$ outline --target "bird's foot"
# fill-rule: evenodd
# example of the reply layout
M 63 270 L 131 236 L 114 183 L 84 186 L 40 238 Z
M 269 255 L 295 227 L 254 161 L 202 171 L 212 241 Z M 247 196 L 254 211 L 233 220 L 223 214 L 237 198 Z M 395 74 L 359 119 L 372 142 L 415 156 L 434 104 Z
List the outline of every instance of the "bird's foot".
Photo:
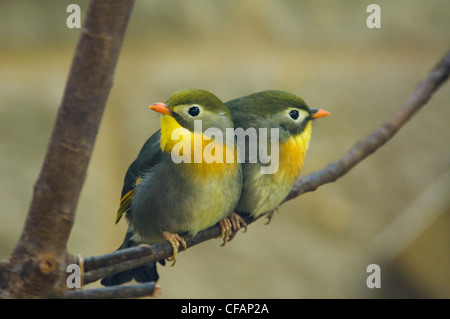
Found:
M 168 241 L 171 245 L 173 249 L 173 256 L 165 259 L 168 261 L 172 261 L 172 265 L 170 266 L 174 266 L 176 262 L 177 255 L 180 244 L 180 242 L 183 247 L 185 251 L 187 249 L 186 242 L 177 234 L 171 233 L 167 231 L 164 231 L 163 234 L 164 239 Z
M 247 226 L 246 222 L 237 214 L 238 213 L 232 212 L 229 217 L 222 219 L 219 223 L 221 229 L 221 233 L 219 237 L 223 237 L 223 242 L 221 246 L 223 246 L 228 242 L 232 240 L 236 234 L 241 228 L 245 228 L 244 232 L 248 231 L 247 230 Z
M 270 224 L 271 220 L 272 219 L 275 212 L 279 213 L 279 209 L 278 207 L 272 211 L 269 213 L 268 213 L 267 217 L 268 221 L 264 224 L 266 225 Z

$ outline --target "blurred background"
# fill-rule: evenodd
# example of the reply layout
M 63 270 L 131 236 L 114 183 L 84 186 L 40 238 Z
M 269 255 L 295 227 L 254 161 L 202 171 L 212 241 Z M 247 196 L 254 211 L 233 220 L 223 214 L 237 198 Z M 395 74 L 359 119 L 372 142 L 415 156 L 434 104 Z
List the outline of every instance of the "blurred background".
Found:
M 68 245 L 69 252 L 89 256 L 110 253 L 121 244 L 126 228 L 125 220 L 114 226 L 124 174 L 145 141 L 159 126 L 159 117 L 147 107 L 152 103 L 165 100 L 176 90 L 195 87 L 209 90 L 225 101 L 265 89 L 282 89 L 299 95 L 312 107 L 323 107 L 334 114 L 315 123 L 312 141 L 302 175 L 307 174 L 337 160 L 352 146 L 389 118 L 408 98 L 418 84 L 450 47 L 450 2 L 446 0 L 376 0 L 381 9 L 381 29 L 368 29 L 366 7 L 374 1 L 349 0 L 291 1 L 286 0 L 172 1 L 136 1 L 116 70 L 114 83 L 102 121 Z M 181 253 L 175 267 L 160 267 L 161 298 L 450 298 L 450 104 L 450 83 L 446 83 L 432 99 L 391 141 L 336 182 L 284 204 L 267 227 L 263 219 L 253 223 L 245 234 L 239 233 L 232 242 L 221 248 L 221 239 L 211 240 Z M 66 27 L 67 6 L 72 3 L 80 4 L 83 24 L 89 1 L 24 1 L 2 0 L 0 6 L 0 188 L 2 207 L 0 221 L 0 260 L 8 257 L 19 238 L 31 199 L 33 186 L 39 174 L 80 31 Z M 369 289 L 366 284 L 370 263 L 381 266 L 381 289 Z

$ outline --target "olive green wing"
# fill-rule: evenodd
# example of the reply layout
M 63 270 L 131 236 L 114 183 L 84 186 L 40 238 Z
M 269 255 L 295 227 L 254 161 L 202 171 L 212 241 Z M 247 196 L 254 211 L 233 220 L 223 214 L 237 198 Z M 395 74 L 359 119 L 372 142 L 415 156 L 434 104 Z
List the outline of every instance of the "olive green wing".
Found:
M 142 177 L 142 174 L 153 166 L 160 162 L 162 157 L 162 153 L 160 145 L 161 132 L 158 130 L 146 141 L 134 162 L 130 166 L 127 171 L 124 180 L 124 184 L 122 190 L 120 205 L 116 217 L 115 223 L 117 223 L 125 213 L 130 213 L 131 207 L 131 203 L 133 199 L 136 186 L 138 185 Z

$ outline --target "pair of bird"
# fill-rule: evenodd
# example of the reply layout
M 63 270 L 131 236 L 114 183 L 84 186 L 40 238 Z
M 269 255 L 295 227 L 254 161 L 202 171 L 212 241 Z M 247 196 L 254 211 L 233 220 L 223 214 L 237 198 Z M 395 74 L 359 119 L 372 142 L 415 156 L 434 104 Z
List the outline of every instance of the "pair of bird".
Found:
M 172 260 L 174 264 L 180 243 L 186 250 L 186 244 L 180 234 L 187 233 L 193 236 L 199 232 L 219 223 L 224 244 L 232 238 L 239 229 L 248 227 L 239 214 L 247 214 L 256 219 L 266 213 L 270 221 L 274 212 L 287 195 L 300 174 L 311 135 L 312 120 L 329 115 L 327 111 L 308 107 L 302 99 L 291 93 L 275 90 L 262 91 L 224 103 L 210 92 L 198 89 L 176 91 L 165 103 L 155 103 L 149 108 L 161 114 L 161 128 L 148 139 L 135 160 L 130 166 L 125 176 L 122 197 L 116 219 L 116 224 L 125 213 L 129 224 L 124 241 L 119 250 L 144 243 L 151 244 L 168 240 L 173 248 Z M 226 136 L 228 129 L 255 129 L 258 135 L 259 129 L 276 130 L 276 134 L 259 134 L 259 148 L 265 145 L 273 152 L 277 151 L 278 169 L 268 174 L 262 174 L 263 162 L 251 158 L 250 149 L 255 146 L 247 143 L 238 155 L 239 143 L 224 142 L 218 136 Z M 156 262 L 106 277 L 100 282 L 106 286 L 118 285 L 133 279 L 139 282 L 157 281 L 159 277 L 156 268 Z M 193 159 L 197 153 L 207 157 L 204 151 L 214 149 L 214 162 L 209 158 Z M 213 128 L 223 134 L 208 135 L 208 130 Z M 277 147 L 271 147 L 274 137 L 278 135 Z M 196 119 L 201 121 L 201 130 L 196 130 Z M 240 155 L 245 158 L 241 166 L 239 159 Z M 164 265 L 164 260 L 159 262 Z

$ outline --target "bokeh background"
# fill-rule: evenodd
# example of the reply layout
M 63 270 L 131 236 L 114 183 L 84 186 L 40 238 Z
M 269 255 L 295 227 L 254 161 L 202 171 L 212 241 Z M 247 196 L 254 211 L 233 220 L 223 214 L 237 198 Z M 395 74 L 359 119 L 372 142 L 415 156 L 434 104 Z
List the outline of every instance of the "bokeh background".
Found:
M 126 227 L 124 220 L 114 225 L 124 174 L 145 141 L 159 126 L 159 117 L 146 107 L 151 103 L 165 100 L 177 89 L 197 87 L 212 91 L 224 101 L 264 89 L 281 89 L 300 95 L 309 105 L 328 109 L 333 115 L 315 123 L 312 141 L 302 175 L 322 168 L 337 159 L 395 112 L 407 99 L 421 80 L 450 47 L 450 2 L 446 0 L 376 0 L 381 9 L 381 29 L 369 29 L 366 25 L 368 1 L 206 0 L 136 1 L 116 71 L 114 83 L 104 115 L 77 210 L 76 220 L 68 246 L 70 252 L 90 256 L 111 252 L 121 244 Z M 450 90 L 447 82 L 431 100 L 390 142 L 336 182 L 284 204 L 267 227 L 262 219 L 251 225 L 247 233 L 240 234 L 222 249 L 220 239 L 207 241 L 180 254 L 176 267 L 160 267 L 161 298 L 450 298 Z M 0 190 L 2 207 L 0 221 L 0 259 L 7 258 L 19 238 L 31 198 L 33 185 L 39 174 L 80 31 L 66 27 L 67 4 L 79 3 L 83 20 L 89 1 L 24 1 L 2 0 L 0 5 Z M 381 289 L 369 289 L 366 285 L 368 264 L 378 264 L 381 268 Z

